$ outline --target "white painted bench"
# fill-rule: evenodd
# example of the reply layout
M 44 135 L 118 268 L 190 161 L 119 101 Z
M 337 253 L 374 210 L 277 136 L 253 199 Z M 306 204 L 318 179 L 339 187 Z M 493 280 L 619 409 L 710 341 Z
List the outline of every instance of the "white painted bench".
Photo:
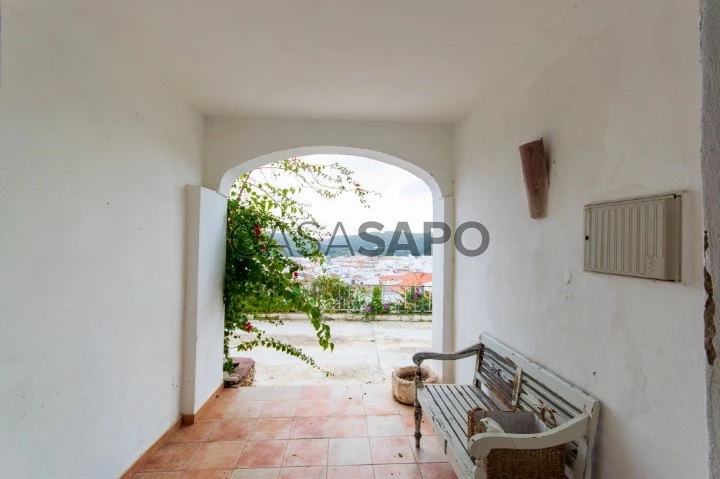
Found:
M 420 446 L 420 427 L 424 413 L 436 432 L 445 442 L 445 452 L 458 477 L 484 479 L 484 467 L 476 467 L 471 458 L 472 454 L 480 464 L 492 449 L 537 449 L 567 444 L 566 476 L 573 479 L 590 479 L 599 408 L 599 401 L 484 333 L 477 344 L 455 353 L 416 353 L 412 360 L 418 368 L 415 381 L 417 389 L 415 404 L 416 448 Z M 539 415 L 542 408 L 551 409 L 557 421 L 557 427 L 548 423 L 549 431 L 541 434 L 482 433 L 467 438 L 467 411 L 481 406 L 488 410 L 532 411 Z M 456 360 L 476 355 L 476 365 L 473 383 L 469 385 L 445 384 L 423 384 L 420 374 L 420 366 L 424 360 Z

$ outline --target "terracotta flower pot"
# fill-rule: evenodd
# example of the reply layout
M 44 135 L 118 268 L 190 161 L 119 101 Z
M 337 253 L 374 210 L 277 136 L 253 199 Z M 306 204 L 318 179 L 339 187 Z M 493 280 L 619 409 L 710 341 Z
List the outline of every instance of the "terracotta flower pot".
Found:
M 415 396 L 415 382 L 416 366 L 407 366 L 395 370 L 392 374 L 392 387 L 393 395 L 396 400 L 404 404 L 410 405 L 414 404 Z M 421 375 L 423 382 L 433 384 L 438 382 L 438 378 L 434 372 L 429 368 L 425 366 L 421 366 Z

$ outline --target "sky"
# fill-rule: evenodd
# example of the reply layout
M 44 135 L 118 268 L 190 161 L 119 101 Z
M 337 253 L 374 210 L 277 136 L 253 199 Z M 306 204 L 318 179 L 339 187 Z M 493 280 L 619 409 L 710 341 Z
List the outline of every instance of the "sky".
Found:
M 398 222 L 407 221 L 413 232 L 423 232 L 423 222 L 432 222 L 432 195 L 427 185 L 417 177 L 403 169 L 371 159 L 344 155 L 313 155 L 302 157 L 306 162 L 317 164 L 326 164 L 339 163 L 353 170 L 355 179 L 366 189 L 373 190 L 381 194 L 368 196 L 369 208 L 364 207 L 353 194 L 344 194 L 333 200 L 323 198 L 308 189 L 296 196 L 298 200 L 311 205 L 310 211 L 320 223 L 332 232 L 335 228 L 337 222 L 342 222 L 348 235 L 356 235 L 359 227 L 364 221 L 376 221 L 385 225 L 383 231 L 394 230 Z M 280 179 L 278 183 L 287 181 L 292 183 L 289 179 Z

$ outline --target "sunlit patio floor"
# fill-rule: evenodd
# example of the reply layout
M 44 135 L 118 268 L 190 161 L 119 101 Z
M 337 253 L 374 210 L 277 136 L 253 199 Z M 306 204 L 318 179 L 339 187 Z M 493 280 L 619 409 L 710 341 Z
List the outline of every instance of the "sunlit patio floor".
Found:
M 423 422 L 421 448 L 414 448 L 414 429 L 413 408 L 396 402 L 393 398 L 389 384 L 349 385 L 275 386 L 228 389 L 199 415 L 195 425 L 181 427 L 163 447 L 154 454 L 133 478 L 140 479 L 228 479 L 291 479 L 447 479 L 456 477 L 447 461 L 441 444 L 427 423 Z

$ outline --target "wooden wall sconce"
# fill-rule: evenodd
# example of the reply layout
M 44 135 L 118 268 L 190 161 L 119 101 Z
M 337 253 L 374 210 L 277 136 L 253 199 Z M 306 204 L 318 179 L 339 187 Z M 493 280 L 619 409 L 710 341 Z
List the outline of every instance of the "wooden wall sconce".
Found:
M 547 209 L 549 186 L 549 174 L 543 139 L 541 139 L 522 145 L 519 149 L 527 195 L 530 217 L 534 219 L 547 217 Z

